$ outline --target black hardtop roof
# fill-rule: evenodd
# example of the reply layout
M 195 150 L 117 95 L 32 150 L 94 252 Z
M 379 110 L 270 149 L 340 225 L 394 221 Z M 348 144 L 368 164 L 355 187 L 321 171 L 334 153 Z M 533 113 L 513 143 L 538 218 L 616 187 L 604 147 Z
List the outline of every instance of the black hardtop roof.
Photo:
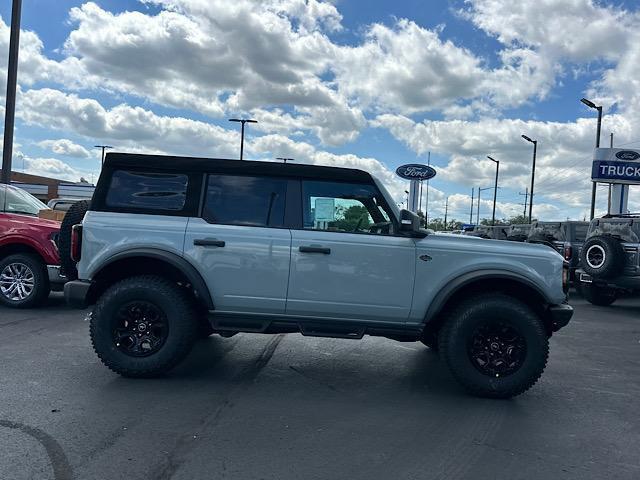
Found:
M 333 167 L 293 163 L 283 163 L 245 160 L 190 157 L 109 152 L 105 157 L 105 169 L 127 168 L 177 171 L 182 173 L 193 172 L 201 172 L 292 177 L 302 177 L 318 179 L 371 183 L 372 177 L 369 173 L 362 170 L 338 167 Z

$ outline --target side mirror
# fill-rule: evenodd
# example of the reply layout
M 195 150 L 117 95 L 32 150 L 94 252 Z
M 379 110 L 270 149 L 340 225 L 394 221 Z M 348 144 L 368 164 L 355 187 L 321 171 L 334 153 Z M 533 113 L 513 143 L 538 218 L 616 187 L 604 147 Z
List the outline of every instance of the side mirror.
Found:
M 400 213 L 400 232 L 409 233 L 420 233 L 420 217 L 414 213 L 410 211 L 403 209 Z

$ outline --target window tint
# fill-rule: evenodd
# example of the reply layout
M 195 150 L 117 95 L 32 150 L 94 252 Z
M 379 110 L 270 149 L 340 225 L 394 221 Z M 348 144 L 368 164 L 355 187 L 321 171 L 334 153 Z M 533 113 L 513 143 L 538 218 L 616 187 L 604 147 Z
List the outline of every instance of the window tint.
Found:
M 385 204 L 380 193 L 374 185 L 315 181 L 303 181 L 302 187 L 303 193 L 303 228 L 308 229 L 321 230 L 356 233 L 387 234 L 393 233 L 393 226 L 390 221 L 391 215 L 383 208 Z
M 203 214 L 203 218 L 210 223 L 266 227 L 282 227 L 284 223 L 285 197 L 287 181 L 285 179 L 264 177 L 221 175 L 209 175 Z
M 114 171 L 106 198 L 106 206 L 115 208 L 181 211 L 185 205 L 188 181 L 187 175 L 181 174 L 172 174 L 124 171 Z

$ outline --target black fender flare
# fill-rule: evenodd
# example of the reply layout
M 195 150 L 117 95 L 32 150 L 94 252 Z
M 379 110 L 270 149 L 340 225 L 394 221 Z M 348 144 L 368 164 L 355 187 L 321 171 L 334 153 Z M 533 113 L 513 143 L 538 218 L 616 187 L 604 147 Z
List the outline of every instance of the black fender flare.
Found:
M 482 280 L 489 280 L 494 279 L 509 280 L 518 283 L 522 286 L 530 288 L 535 291 L 549 304 L 553 303 L 539 286 L 529 279 L 513 272 L 507 270 L 493 269 L 487 269 L 469 272 L 461 275 L 449 282 L 438 292 L 429 306 L 423 322 L 427 324 L 435 318 L 453 295 L 461 289 L 470 284 Z
M 212 298 L 206 283 L 199 272 L 189 261 L 178 255 L 161 249 L 147 248 L 137 248 L 118 253 L 110 257 L 100 265 L 99 269 L 92 273 L 90 280 L 92 280 L 111 265 L 119 261 L 129 258 L 146 258 L 163 261 L 180 271 L 186 277 L 196 293 L 197 297 L 202 300 L 207 309 L 213 310 L 214 306 Z

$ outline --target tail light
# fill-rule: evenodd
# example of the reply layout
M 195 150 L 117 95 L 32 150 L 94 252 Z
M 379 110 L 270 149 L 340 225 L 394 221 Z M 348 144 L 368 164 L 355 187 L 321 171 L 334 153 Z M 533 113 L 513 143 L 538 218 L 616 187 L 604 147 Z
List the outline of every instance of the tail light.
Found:
M 72 227 L 71 235 L 70 256 L 72 260 L 76 263 L 80 261 L 81 257 L 82 231 L 82 224 L 77 224 Z
M 566 260 L 563 264 L 562 275 L 562 282 L 563 290 L 565 294 L 569 292 L 570 280 L 570 273 L 569 264 Z
M 571 260 L 573 252 L 572 251 L 572 246 L 570 245 L 566 245 L 564 248 L 564 259 L 568 261 Z

